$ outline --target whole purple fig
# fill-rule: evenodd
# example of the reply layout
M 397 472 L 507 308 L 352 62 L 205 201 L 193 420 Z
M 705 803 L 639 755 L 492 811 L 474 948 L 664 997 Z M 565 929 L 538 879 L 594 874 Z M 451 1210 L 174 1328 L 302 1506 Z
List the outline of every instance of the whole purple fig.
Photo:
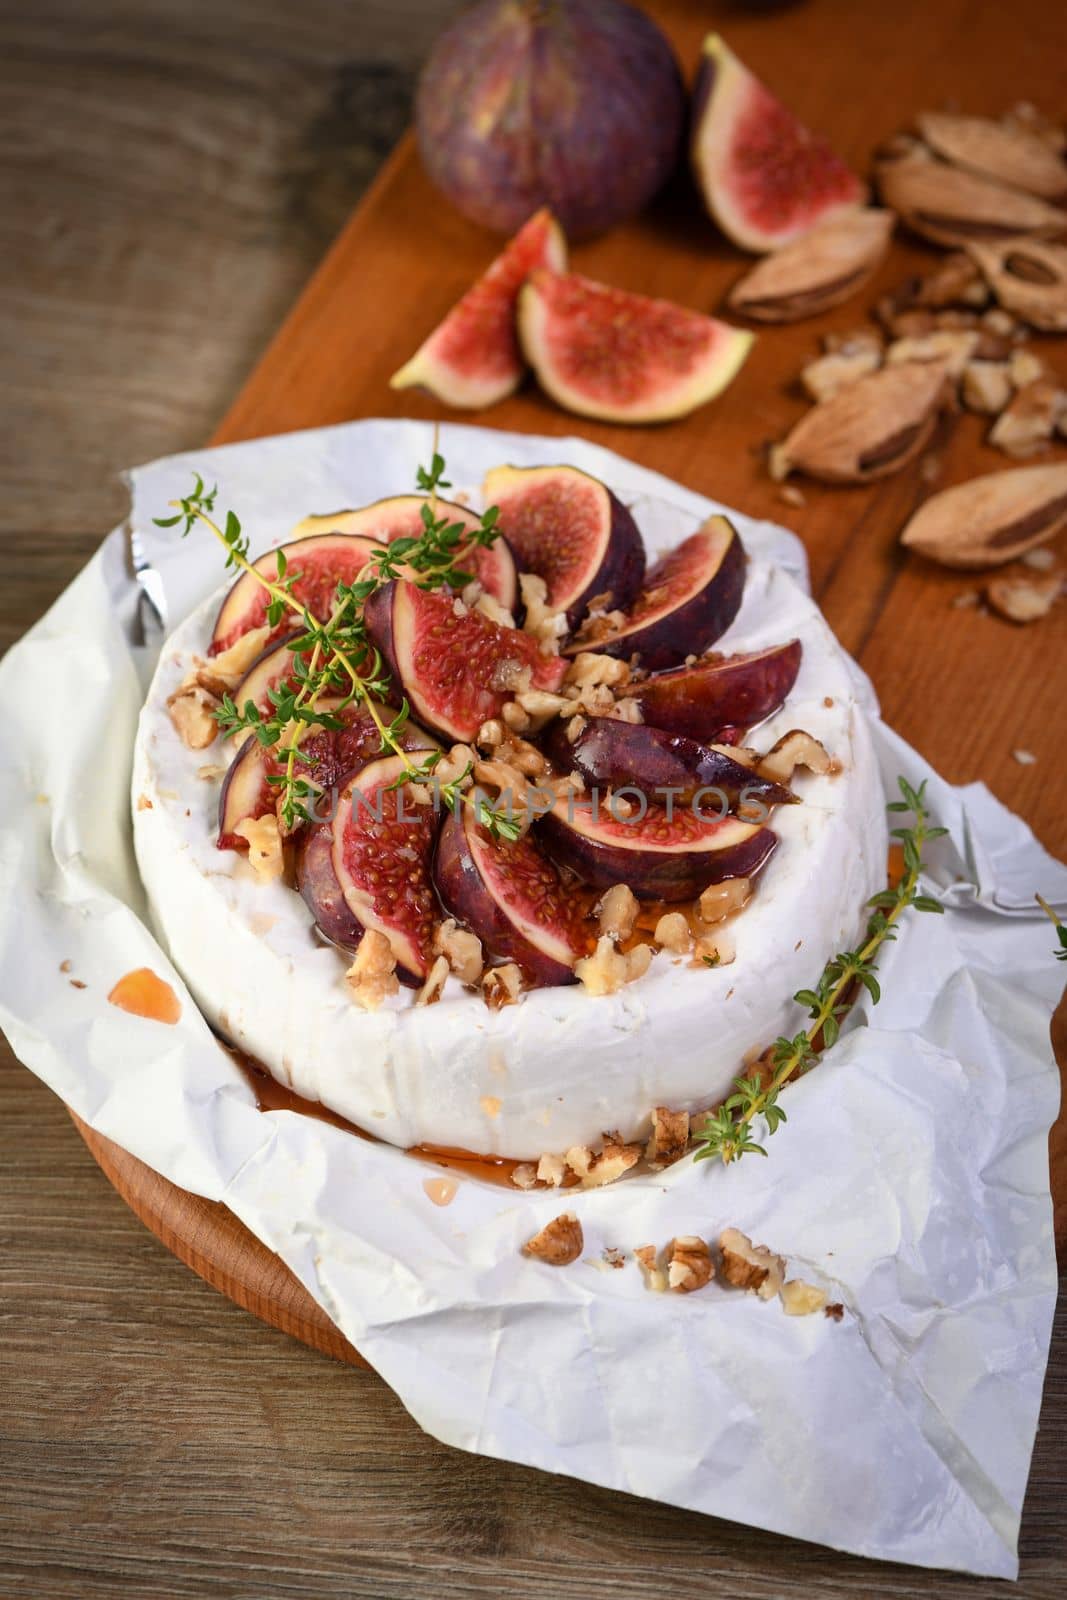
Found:
M 429 176 L 465 216 L 492 229 L 511 233 L 542 205 L 549 205 L 569 235 L 592 236 L 637 213 L 661 187 L 677 161 L 685 118 L 685 94 L 677 63 L 665 35 L 647 15 L 620 0 L 480 0 L 449 26 L 438 40 L 420 79 L 415 112 L 419 146 Z

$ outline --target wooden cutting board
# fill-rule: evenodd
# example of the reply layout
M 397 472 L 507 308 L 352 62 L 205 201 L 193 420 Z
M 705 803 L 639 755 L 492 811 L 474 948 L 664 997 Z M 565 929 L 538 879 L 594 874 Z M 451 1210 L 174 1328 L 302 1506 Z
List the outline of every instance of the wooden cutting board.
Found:
M 461 219 L 431 190 L 409 136 L 402 141 L 309 285 L 215 435 L 214 444 L 375 415 L 439 419 L 446 454 L 450 420 L 551 435 L 580 434 L 746 512 L 791 525 L 807 545 L 816 596 L 841 641 L 874 679 L 886 719 L 952 783 L 983 779 L 1059 857 L 1067 856 L 1067 757 L 1063 716 L 1066 607 L 1035 627 L 1018 628 L 953 601 L 975 587 L 969 575 L 942 571 L 901 551 L 897 535 L 913 509 L 935 489 L 1009 464 L 983 442 L 985 423 L 970 415 L 947 422 L 925 459 L 871 488 L 831 489 L 803 484 L 804 505 L 786 504 L 762 465 L 766 442 L 782 437 L 803 409 L 795 379 L 824 332 L 857 326 L 881 293 L 937 263 L 941 254 L 901 237 L 875 281 L 850 302 L 817 319 L 763 332 L 739 377 L 720 399 L 684 421 L 646 429 L 591 423 L 564 415 L 531 385 L 485 414 L 456 414 L 429 397 L 389 391 L 388 378 L 489 261 L 499 242 Z M 1063 20 L 1048 0 L 947 0 L 861 7 L 839 0 L 784 7 L 696 6 L 687 0 L 651 4 L 691 74 L 705 28 L 721 25 L 738 54 L 783 94 L 803 119 L 825 130 L 857 170 L 869 170 L 871 151 L 923 109 L 951 106 L 993 115 L 1026 98 L 1051 115 L 1062 114 Z M 180 1258 L 247 1309 L 333 1356 L 361 1360 L 281 1263 L 222 1208 L 185 1194 L 79 1123 L 79 1130 L 119 1193 Z M 644 217 L 572 252 L 574 267 L 590 276 L 713 311 L 744 268 L 743 257 L 716 233 L 685 177 L 680 177 Z M 1052 1138 L 1058 1239 L 1067 1243 L 1067 1128 L 1061 1120 Z M 1039 350 L 1067 382 L 1064 340 L 1043 339 Z M 1017 750 L 1037 758 L 1022 765 Z

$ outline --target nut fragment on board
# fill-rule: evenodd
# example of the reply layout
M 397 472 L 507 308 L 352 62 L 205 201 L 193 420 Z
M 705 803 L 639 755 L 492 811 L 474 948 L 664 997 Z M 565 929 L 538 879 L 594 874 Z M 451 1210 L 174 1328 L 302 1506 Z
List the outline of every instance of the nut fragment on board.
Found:
M 1046 332 L 1067 332 L 1067 247 L 1024 238 L 999 242 L 970 242 L 967 250 L 982 273 L 1001 307 L 1017 315 L 1033 327 Z
M 906 362 L 920 362 L 941 361 L 951 378 L 958 378 L 973 355 L 979 342 L 979 333 L 972 329 L 937 329 L 923 336 L 902 338 L 892 341 L 886 352 L 886 362 L 890 365 Z
M 1022 236 L 1055 238 L 1067 228 L 1067 214 L 1041 199 L 1008 188 L 985 177 L 937 161 L 909 158 L 879 164 L 878 177 L 882 198 L 915 231 L 939 244 L 957 248 L 976 238 Z
M 1002 577 L 990 581 L 986 589 L 986 599 L 997 614 L 1014 623 L 1024 624 L 1040 620 L 1047 616 L 1063 591 L 1063 583 L 1060 574 Z
M 950 401 L 950 387 L 944 362 L 906 362 L 871 373 L 814 406 L 794 427 L 772 456 L 772 475 L 783 478 L 793 468 L 826 482 L 865 483 L 893 473 L 925 448 L 933 432 L 941 408 Z
M 1046 450 L 1054 434 L 1061 409 L 1067 407 L 1067 397 L 1062 394 L 1056 381 L 1051 378 L 1039 378 L 1017 391 L 1010 403 L 998 417 L 989 434 L 989 444 L 1018 459 L 1025 459 Z
M 784 1280 L 785 1261 L 764 1246 L 754 1245 L 749 1237 L 735 1227 L 724 1229 L 719 1238 L 722 1277 L 731 1286 L 757 1293 L 761 1299 L 772 1300 L 780 1291 Z
M 668 1289 L 677 1293 L 691 1293 L 707 1285 L 714 1276 L 714 1266 L 707 1242 L 697 1236 L 678 1236 L 670 1241 L 666 1249 L 666 1268 Z
M 801 383 L 809 397 L 817 403 L 830 398 L 841 389 L 878 369 L 882 363 L 882 354 L 878 345 L 869 343 L 846 350 L 828 352 L 808 363 L 801 371 Z
M 546 1264 L 559 1267 L 571 1264 L 580 1257 L 584 1246 L 584 1238 L 581 1224 L 574 1212 L 565 1212 L 552 1220 L 526 1242 L 522 1249 L 524 1253 L 540 1260 Z
M 926 142 L 937 154 L 953 164 L 993 179 L 1012 188 L 1054 202 L 1067 198 L 1067 165 L 1045 140 L 1022 126 L 979 116 L 940 111 L 923 113 L 917 119 L 919 130 Z
M 961 383 L 961 399 L 968 409 L 983 415 L 997 416 L 1008 405 L 1014 392 L 1009 364 L 1005 362 L 976 360 L 968 362 L 963 371 Z
M 981 476 L 942 491 L 925 502 L 910 520 L 900 538 L 904 545 L 949 567 L 976 570 L 1000 565 L 1051 539 L 1067 522 L 1067 461 L 1055 464 L 1015 468 Z
M 787 322 L 814 315 L 850 296 L 867 280 L 886 252 L 896 218 L 891 211 L 854 208 L 831 218 L 759 261 L 732 289 L 728 303 L 735 310 L 757 321 Z

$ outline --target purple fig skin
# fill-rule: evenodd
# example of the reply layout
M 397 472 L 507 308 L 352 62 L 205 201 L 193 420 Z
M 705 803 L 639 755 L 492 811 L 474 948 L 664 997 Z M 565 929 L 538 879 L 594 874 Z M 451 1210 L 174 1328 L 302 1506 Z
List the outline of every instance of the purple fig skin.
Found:
M 563 466 L 521 469 L 505 467 L 492 470 L 485 479 L 486 498 L 499 506 L 501 525 L 511 538 L 514 554 L 522 569 L 547 580 L 547 606 L 554 611 L 565 610 L 569 627 L 575 629 L 585 616 L 594 597 L 605 596 L 605 609 L 625 609 L 635 600 L 645 576 L 646 562 L 643 540 L 630 511 L 604 484 L 577 469 Z M 584 566 L 567 573 L 581 513 L 594 508 L 595 527 L 589 530 Z M 551 549 L 554 537 L 562 538 L 567 555 L 561 572 L 558 547 Z
M 704 742 L 724 742 L 721 735 L 757 725 L 782 706 L 796 682 L 802 658 L 802 642 L 795 640 L 767 650 L 702 662 L 652 676 L 627 690 L 637 700 L 646 723 Z
M 642 666 L 652 671 L 679 666 L 690 656 L 702 654 L 724 633 L 736 616 L 743 596 L 747 558 L 735 530 L 730 528 L 731 537 L 719 562 L 710 568 L 707 579 L 697 591 L 679 603 L 650 617 L 645 624 L 628 623 L 615 635 L 583 647 L 628 660 L 637 655 Z M 650 593 L 655 587 L 657 567 L 653 567 L 646 576 L 645 591 Z M 566 647 L 566 654 L 573 654 L 583 646 L 573 642 Z
M 639 844 L 627 847 L 598 830 L 581 831 L 567 820 L 567 801 L 562 801 L 539 822 L 553 856 L 587 883 L 602 889 L 624 882 L 638 899 L 672 903 L 694 899 L 708 886 L 731 877 L 753 877 L 767 861 L 779 842 L 771 829 L 748 827 L 731 818 L 729 828 L 743 831 L 734 842 L 693 850 L 642 849 Z M 640 822 L 631 824 L 636 839 Z
M 719 750 L 665 730 L 610 718 L 590 718 L 572 745 L 558 722 L 547 746 L 554 764 L 567 762 L 585 778 L 587 797 L 600 788 L 604 800 L 608 790 L 631 787 L 662 803 L 666 791 L 674 792 L 676 803 L 688 804 L 701 789 L 720 789 L 735 812 L 743 793 L 748 803 L 759 802 L 766 806 L 796 803 L 798 797 L 782 785 L 763 778 Z
M 439 836 L 434 866 L 434 882 L 439 896 L 448 913 L 469 927 L 480 938 L 486 951 L 497 960 L 517 963 L 529 985 L 540 987 L 575 983 L 574 970 L 538 946 L 507 913 L 487 885 L 473 853 L 468 828 L 480 826 L 472 820 L 466 805 L 446 817 Z M 514 846 L 503 844 L 499 849 L 537 850 L 536 842 L 529 835 Z M 576 961 L 586 950 L 575 949 Z
M 393 635 L 393 602 L 397 582 L 393 580 L 381 586 L 372 593 L 364 604 L 364 619 L 370 638 L 382 657 L 383 663 L 395 686 L 402 683 L 394 650 Z
M 420 155 L 431 179 L 466 217 L 498 232 L 513 233 L 539 206 L 549 205 L 570 237 L 589 237 L 639 212 L 677 165 L 686 116 L 684 86 L 669 42 L 651 17 L 617 0 L 483 0 L 463 12 L 441 35 L 422 74 L 415 104 Z
M 302 840 L 297 857 L 297 883 L 300 892 L 323 934 L 332 942 L 347 950 L 355 951 L 365 930 L 347 904 L 332 864 L 332 823 L 324 822 L 311 827 Z

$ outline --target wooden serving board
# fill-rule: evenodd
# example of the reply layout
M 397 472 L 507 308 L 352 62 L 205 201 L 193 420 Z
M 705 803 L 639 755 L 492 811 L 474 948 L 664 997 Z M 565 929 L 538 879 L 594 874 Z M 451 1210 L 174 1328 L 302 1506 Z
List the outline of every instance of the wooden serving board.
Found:
M 782 437 L 803 409 L 795 379 L 825 331 L 857 326 L 880 294 L 938 262 L 939 253 L 901 237 L 875 280 L 850 302 L 817 319 L 762 332 L 740 376 L 720 399 L 683 421 L 647 429 L 590 423 L 565 415 L 531 385 L 486 414 L 456 414 L 425 396 L 389 391 L 388 378 L 491 259 L 499 242 L 467 223 L 437 197 L 421 170 L 410 134 L 402 141 L 319 269 L 213 438 L 220 443 L 369 416 L 439 418 L 445 453 L 451 420 L 557 436 L 578 433 L 755 516 L 787 523 L 807 544 L 816 596 L 841 641 L 873 678 L 887 720 L 953 783 L 980 779 L 1027 820 L 1053 854 L 1067 856 L 1067 752 L 1064 740 L 1065 607 L 1039 625 L 1021 629 L 953 602 L 973 581 L 903 553 L 897 536 L 911 512 L 932 490 L 1010 464 L 982 442 L 986 424 L 968 415 L 947 424 L 923 461 L 870 488 L 831 489 L 803 483 L 804 506 L 787 505 L 762 465 L 765 443 Z M 1044 1 L 898 0 L 891 6 L 855 6 L 848 0 L 822 0 L 789 8 L 693 5 L 687 0 L 650 2 L 691 74 L 705 29 L 721 25 L 738 54 L 782 92 L 803 119 L 826 130 L 857 170 L 869 170 L 871 151 L 923 109 L 947 106 L 996 115 L 1022 98 L 1062 115 L 1063 22 L 1058 9 Z M 113 1144 L 77 1124 L 90 1149 L 126 1201 L 179 1257 L 247 1309 L 331 1355 L 360 1360 L 282 1265 L 225 1210 L 176 1190 Z M 574 266 L 590 276 L 706 310 L 715 310 L 746 263 L 707 221 L 687 180 L 681 177 L 644 217 L 572 252 Z M 1061 1120 L 1052 1143 L 1058 1238 L 1067 1240 L 1067 1130 Z M 1040 351 L 1067 381 L 1064 342 L 1044 339 Z M 1029 766 L 1014 759 L 1017 749 L 1037 757 Z

